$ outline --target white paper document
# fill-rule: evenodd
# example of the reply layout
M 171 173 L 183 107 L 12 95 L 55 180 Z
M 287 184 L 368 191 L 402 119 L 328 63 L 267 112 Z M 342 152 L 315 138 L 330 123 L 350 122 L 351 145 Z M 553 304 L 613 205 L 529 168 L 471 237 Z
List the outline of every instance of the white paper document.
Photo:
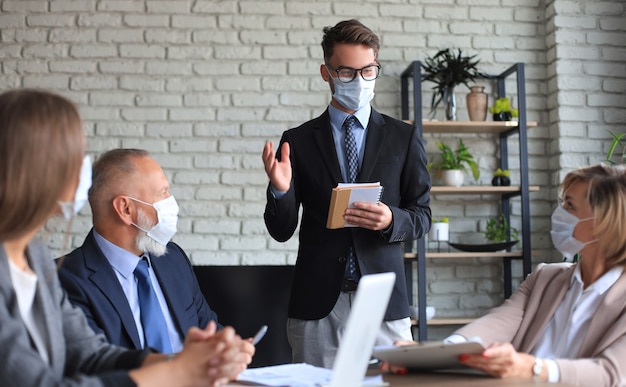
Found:
M 242 372 L 237 379 L 238 382 L 242 382 L 253 383 L 261 386 L 284 387 L 316 387 L 328 385 L 332 381 L 332 369 L 317 367 L 304 363 L 297 363 L 248 369 Z M 387 385 L 383 380 L 381 375 L 370 377 L 365 377 L 362 386 L 383 386 Z

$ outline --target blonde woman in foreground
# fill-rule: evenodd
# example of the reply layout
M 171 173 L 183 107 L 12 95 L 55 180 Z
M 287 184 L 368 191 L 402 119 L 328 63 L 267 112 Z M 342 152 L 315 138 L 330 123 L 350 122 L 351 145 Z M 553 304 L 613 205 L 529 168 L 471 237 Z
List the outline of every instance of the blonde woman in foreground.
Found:
M 53 261 L 47 247 L 34 237 L 49 218 L 60 215 L 71 218 L 85 199 L 91 176 L 89 159 L 85 157 L 85 139 L 77 109 L 64 98 L 47 92 L 31 90 L 7 91 L 0 95 L 0 216 L 0 349 L 0 386 L 157 386 L 222 385 L 235 378 L 249 363 L 254 352 L 252 344 L 236 335 L 233 329 L 226 327 L 216 334 L 213 322 L 204 329 L 194 328 L 190 329 L 182 351 L 171 358 L 146 350 L 127 350 L 108 344 L 103 335 L 96 335 L 89 326 L 81 310 L 72 306 L 60 286 Z

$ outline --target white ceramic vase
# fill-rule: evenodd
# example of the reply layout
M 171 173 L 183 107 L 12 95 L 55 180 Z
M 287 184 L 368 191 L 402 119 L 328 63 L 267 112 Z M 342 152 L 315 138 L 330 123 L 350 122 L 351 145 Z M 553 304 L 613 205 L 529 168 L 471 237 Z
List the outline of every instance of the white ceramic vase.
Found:
M 462 185 L 464 180 L 464 175 L 462 170 L 442 170 L 442 181 L 445 186 L 451 186 L 458 187 Z
M 441 222 L 432 223 L 430 231 L 428 236 L 429 240 L 434 241 L 449 241 L 449 223 Z

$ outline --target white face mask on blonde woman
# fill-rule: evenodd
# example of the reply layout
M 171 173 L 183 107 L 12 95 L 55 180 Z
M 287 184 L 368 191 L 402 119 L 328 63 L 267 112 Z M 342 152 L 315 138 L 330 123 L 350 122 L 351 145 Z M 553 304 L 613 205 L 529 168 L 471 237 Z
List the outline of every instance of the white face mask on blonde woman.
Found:
M 586 242 L 582 242 L 576 239 L 573 235 L 575 229 L 578 223 L 595 219 L 592 217 L 581 219 L 570 213 L 562 207 L 558 206 L 552 215 L 551 220 L 552 225 L 550 234 L 554 245 L 568 260 L 572 259 L 574 255 L 581 251 L 586 245 L 597 241 L 597 239 Z
M 92 182 L 92 164 L 90 156 L 88 155 L 84 157 L 80 171 L 79 182 L 77 186 L 73 201 L 60 201 L 58 202 L 65 220 L 69 220 L 80 211 L 80 209 L 84 206 L 88 199 L 88 192 Z

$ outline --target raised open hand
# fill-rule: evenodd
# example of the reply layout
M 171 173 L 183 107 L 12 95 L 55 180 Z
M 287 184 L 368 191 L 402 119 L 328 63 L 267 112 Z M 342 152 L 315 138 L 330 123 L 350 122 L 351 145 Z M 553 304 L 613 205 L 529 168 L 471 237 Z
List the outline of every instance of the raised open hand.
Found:
M 263 150 L 262 157 L 266 173 L 268 176 L 272 185 L 276 190 L 284 192 L 288 191 L 291 183 L 292 175 L 292 170 L 289 157 L 290 153 L 289 143 L 286 142 L 282 144 L 280 152 L 281 157 L 280 161 L 276 158 L 273 143 L 268 141 L 265 145 Z

